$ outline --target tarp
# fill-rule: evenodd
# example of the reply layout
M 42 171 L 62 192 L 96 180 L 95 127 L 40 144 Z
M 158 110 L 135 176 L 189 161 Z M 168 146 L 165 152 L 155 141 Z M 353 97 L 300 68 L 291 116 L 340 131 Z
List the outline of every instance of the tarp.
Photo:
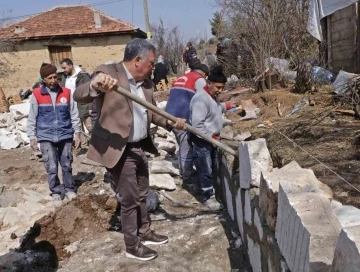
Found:
M 326 17 L 334 13 L 339 10 L 343 9 L 357 2 L 359 0 L 310 0 L 309 7 L 309 14 L 307 28 L 308 32 L 319 41 L 323 41 L 323 36 L 321 27 L 320 22 L 321 19 Z

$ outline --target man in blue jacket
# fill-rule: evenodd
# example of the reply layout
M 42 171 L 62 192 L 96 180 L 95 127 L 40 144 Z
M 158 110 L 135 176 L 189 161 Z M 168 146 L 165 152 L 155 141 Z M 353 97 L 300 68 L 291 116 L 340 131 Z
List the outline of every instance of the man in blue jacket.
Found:
M 195 93 L 203 91 L 206 84 L 206 77 L 209 72 L 208 67 L 204 64 L 199 63 L 193 67 L 192 71 L 178 78 L 173 84 L 170 90 L 170 94 L 165 111 L 176 117 L 186 119 L 189 124 L 190 108 L 190 102 Z M 180 170 L 180 174 L 185 184 L 186 183 L 191 184 L 191 179 L 193 172 L 193 158 L 192 149 L 188 139 L 188 133 L 185 131 L 181 131 L 173 129 L 179 148 L 179 154 L 178 154 Z

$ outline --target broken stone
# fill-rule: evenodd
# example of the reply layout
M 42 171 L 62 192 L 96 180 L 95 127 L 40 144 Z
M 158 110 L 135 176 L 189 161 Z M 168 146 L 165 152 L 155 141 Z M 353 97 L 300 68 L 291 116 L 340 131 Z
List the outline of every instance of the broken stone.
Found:
M 155 135 L 157 131 L 158 127 L 159 126 L 152 124 L 154 123 L 151 123 L 150 128 L 150 134 L 153 138 Z
M 167 136 L 168 136 L 170 132 L 165 129 L 161 127 L 159 127 L 156 132 L 156 134 L 158 137 L 167 138 Z
M 281 182 L 279 187 L 278 200 L 278 212 L 276 228 L 276 237 L 280 250 L 283 255 L 290 270 L 294 272 L 307 271 L 311 272 L 320 271 L 329 271 L 333 261 L 335 248 L 341 229 L 340 223 L 332 209 L 330 202 L 324 194 L 319 193 L 299 192 L 292 192 L 293 186 L 285 182 Z
M 226 118 L 225 115 L 222 116 L 223 120 L 223 127 L 230 126 L 232 126 L 233 122 L 232 124 L 232 121 Z
M 247 120 L 257 119 L 256 109 L 258 108 L 253 104 L 253 103 L 251 99 L 247 100 L 241 100 L 241 104 L 246 114 L 245 116 L 240 118 L 240 120 L 244 121 Z
M 7 128 L 7 131 L 11 131 L 13 129 L 9 130 L 8 128 L 10 127 L 14 127 L 15 125 L 15 119 L 14 114 L 10 112 L 11 113 L 4 113 L 0 114 L 0 127 L 3 128 Z
M 25 118 L 21 119 L 22 120 L 16 122 L 16 128 L 17 130 L 25 133 L 27 129 L 27 121 L 28 119 L 26 118 Z
M 159 152 L 160 156 L 165 157 L 167 155 L 169 155 L 167 154 L 169 153 L 164 150 L 159 150 Z
M 241 142 L 242 141 L 249 140 L 247 139 L 251 138 L 252 134 L 250 132 L 246 131 L 245 132 L 241 132 L 241 133 L 234 137 L 234 140 Z
M 28 102 L 26 103 L 16 104 L 12 105 L 9 107 L 10 113 L 12 113 L 16 119 L 20 117 L 28 115 L 30 110 L 30 103 Z
M 254 212 L 254 224 L 258 231 L 259 236 L 260 240 L 262 240 L 264 235 L 263 227 L 261 221 L 259 214 L 259 213 L 258 209 L 255 209 Z
M 158 102 L 157 105 L 157 107 L 164 110 L 166 108 L 167 102 L 168 101 L 161 101 L 163 102 Z
M 240 187 L 243 189 L 249 189 L 251 186 L 256 187 L 260 187 L 260 182 L 261 172 L 267 172 L 272 170 L 273 166 L 272 160 L 268 149 L 266 145 L 266 139 L 260 138 L 253 141 L 243 142 L 239 143 L 239 150 L 240 172 Z
M 174 190 L 176 189 L 176 185 L 173 178 L 168 174 L 150 174 L 149 178 L 150 186 L 151 188 L 159 190 L 163 189 L 168 190 Z
M 174 153 L 176 149 L 176 145 L 173 143 L 161 138 L 156 138 L 154 142 L 155 142 L 155 146 L 156 146 L 158 150 L 164 150 L 170 154 L 174 154 Z
M 330 200 L 332 197 L 332 191 L 328 186 L 322 183 L 317 179 L 312 170 L 308 169 L 304 169 L 299 166 L 297 162 L 293 161 L 280 169 L 275 168 L 272 172 L 264 172 L 260 184 L 260 203 L 261 215 L 265 220 L 267 224 L 272 231 L 275 231 L 276 225 L 278 205 L 278 191 L 280 182 L 285 182 L 291 186 L 293 192 L 311 192 L 323 194 Z
M 81 241 L 76 241 L 72 243 L 66 247 L 65 246 L 65 251 L 66 251 L 70 254 L 71 254 L 78 250 L 78 247 Z
M 1 149 L 8 150 L 14 149 L 18 147 L 20 147 L 19 146 L 21 142 L 19 140 L 17 135 L 9 135 L 5 136 L 0 136 L 0 143 Z
M 207 229 L 201 233 L 202 236 L 211 234 L 213 232 L 218 228 L 216 227 L 211 227 Z
M 223 129 L 220 134 L 220 138 L 223 139 L 229 140 L 233 140 L 234 136 L 234 132 L 232 128 L 233 127 L 227 126 L 224 128 Z
M 179 170 L 175 168 L 171 162 L 164 160 L 161 160 L 157 161 L 153 161 L 151 167 L 151 173 L 156 174 L 168 174 L 172 175 L 179 176 Z
M 334 209 L 334 212 L 339 220 L 342 227 L 342 228 L 346 228 L 360 225 L 360 210 L 353 206 L 349 206 L 345 205 L 338 208 Z

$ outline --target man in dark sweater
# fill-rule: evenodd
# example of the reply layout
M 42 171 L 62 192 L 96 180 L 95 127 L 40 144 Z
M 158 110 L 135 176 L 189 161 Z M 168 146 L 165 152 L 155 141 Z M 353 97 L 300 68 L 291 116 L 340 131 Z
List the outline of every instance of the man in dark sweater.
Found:
M 196 92 L 190 103 L 190 122 L 192 126 L 198 129 L 206 135 L 214 139 L 218 139 L 223 126 L 222 112 L 237 106 L 230 102 L 224 103 L 219 102 L 218 95 L 222 93 L 227 79 L 223 72 L 221 67 L 218 66 L 213 69 L 208 76 L 207 85 L 204 92 Z M 212 173 L 216 166 L 217 149 L 213 145 L 201 138 L 193 134 L 190 134 L 190 140 L 193 146 L 194 163 L 198 173 L 198 179 L 199 185 L 202 191 L 202 198 L 203 204 L 211 210 L 218 210 L 222 209 L 222 206 L 215 198 L 213 187 L 213 180 Z

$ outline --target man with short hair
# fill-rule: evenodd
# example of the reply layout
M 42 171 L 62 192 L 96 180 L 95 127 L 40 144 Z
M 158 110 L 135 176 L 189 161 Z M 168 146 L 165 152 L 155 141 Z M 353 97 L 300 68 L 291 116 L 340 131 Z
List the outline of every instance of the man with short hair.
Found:
M 81 85 L 89 81 L 90 81 L 90 76 L 88 73 L 82 72 L 80 67 L 74 65 L 73 61 L 68 58 L 64 58 L 60 63 L 63 72 L 59 74 L 59 79 L 61 86 L 65 87 L 71 90 L 72 94 L 73 94 L 76 88 Z M 92 131 L 92 128 L 90 116 L 91 104 L 77 103 L 77 107 L 79 112 L 79 117 L 81 121 L 81 127 L 83 131 L 85 126 L 88 131 L 90 135 Z M 88 141 L 85 136 L 81 134 L 81 144 L 86 145 Z
M 210 73 L 207 80 L 207 85 L 204 92 L 197 92 L 192 99 L 190 105 L 190 122 L 192 126 L 198 129 L 206 135 L 215 139 L 219 139 L 220 133 L 223 127 L 222 113 L 236 106 L 232 102 L 220 103 L 218 96 L 222 93 L 227 79 L 223 72 L 221 67 L 215 67 Z M 202 203 L 211 210 L 218 210 L 222 209 L 222 206 L 215 198 L 213 187 L 213 180 L 212 173 L 216 166 L 217 149 L 213 145 L 201 138 L 193 134 L 190 134 L 190 140 L 193 146 L 194 161 L 198 174 L 198 179 L 202 192 Z
M 80 131 L 79 124 L 80 122 L 77 109 L 71 94 L 71 90 L 58 85 L 57 68 L 50 64 L 43 63 L 40 69 L 40 74 L 43 82 L 39 88 L 34 89 L 30 101 L 30 109 L 27 126 L 27 134 L 30 140 L 30 145 L 34 151 L 38 151 L 37 142 L 40 142 L 40 148 L 48 176 L 48 183 L 55 206 L 60 205 L 64 194 L 70 200 L 76 196 L 72 174 L 72 144 L 75 132 L 75 145 L 78 145 L 80 140 L 79 135 Z M 58 165 L 59 161 L 62 168 L 63 185 L 60 184 L 58 173 Z
M 176 117 L 186 119 L 189 124 L 190 110 L 190 102 L 196 92 L 204 91 L 204 87 L 206 86 L 206 77 L 209 73 L 208 67 L 204 64 L 198 63 L 191 72 L 185 74 L 177 79 L 173 84 L 170 90 L 170 94 L 168 100 L 165 111 Z M 185 184 L 193 185 L 191 179 L 193 175 L 193 156 L 192 147 L 189 141 L 187 132 L 173 129 L 179 148 L 179 152 L 178 156 L 180 171 L 180 175 Z
M 150 219 L 147 211 L 146 202 L 149 186 L 149 170 L 145 151 L 152 153 L 158 153 L 150 136 L 150 123 L 164 127 L 169 130 L 173 127 L 180 129 L 184 128 L 185 120 L 179 119 L 174 123 L 165 119 L 159 115 L 132 101 L 124 96 L 112 91 L 118 85 L 145 100 L 154 104 L 153 93 L 153 85 L 149 77 L 155 64 L 155 47 L 147 41 L 142 39 L 135 39 L 126 44 L 123 61 L 114 65 L 102 65 L 96 68 L 96 75 L 91 81 L 78 87 L 73 95 L 76 102 L 89 103 L 95 98 L 98 115 L 93 131 L 87 157 L 107 167 L 117 187 L 116 189 L 120 196 L 122 229 L 126 247 L 126 257 L 141 260 L 150 260 L 157 257 L 157 252 L 145 246 L 149 244 L 163 244 L 168 242 L 168 237 L 156 234 L 150 228 Z

